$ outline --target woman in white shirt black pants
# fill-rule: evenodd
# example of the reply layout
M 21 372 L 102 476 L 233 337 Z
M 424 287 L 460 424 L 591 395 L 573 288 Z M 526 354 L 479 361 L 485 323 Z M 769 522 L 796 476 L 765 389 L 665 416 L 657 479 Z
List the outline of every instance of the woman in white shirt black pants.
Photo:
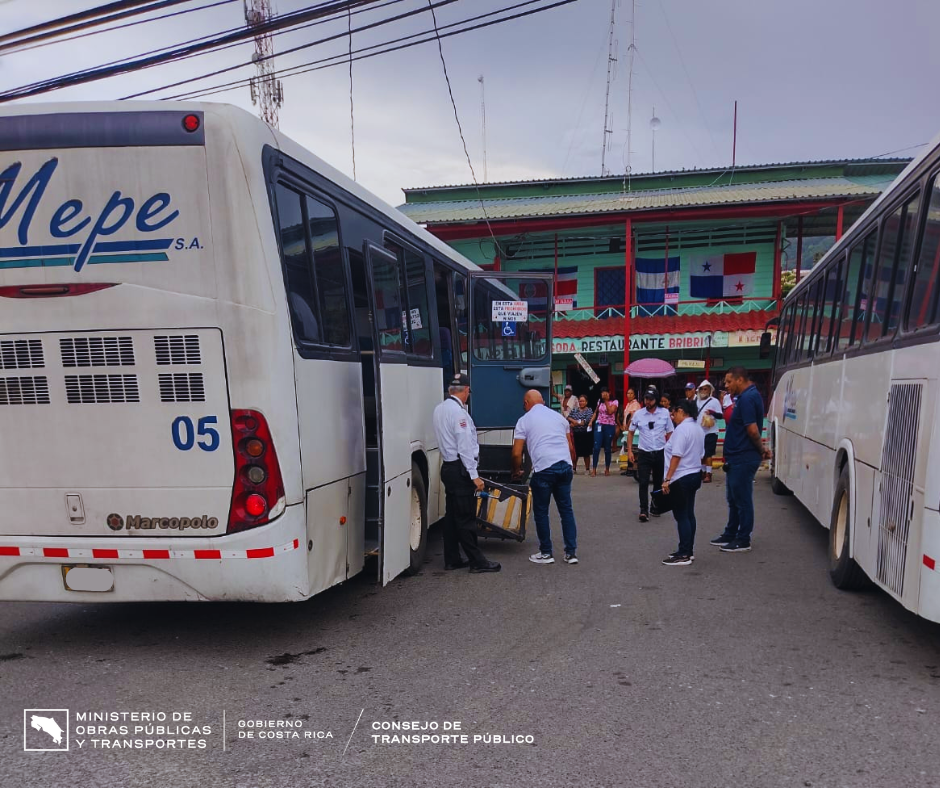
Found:
M 704 452 L 705 433 L 696 420 L 698 410 L 694 400 L 681 400 L 672 407 L 672 419 L 676 427 L 665 447 L 665 459 L 666 467 L 662 488 L 669 498 L 677 525 L 679 540 L 678 550 L 661 562 L 666 565 L 682 566 L 691 564 L 693 560 L 696 523 L 694 508 L 696 494 L 702 484 L 701 462 Z

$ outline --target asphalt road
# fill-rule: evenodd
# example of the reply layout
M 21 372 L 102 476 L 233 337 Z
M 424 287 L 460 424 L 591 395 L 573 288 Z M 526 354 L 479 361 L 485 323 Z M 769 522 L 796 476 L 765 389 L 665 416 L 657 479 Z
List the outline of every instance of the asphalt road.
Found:
M 434 533 L 426 571 L 381 589 L 360 578 L 305 603 L 291 606 L 201 605 L 80 606 L 4 604 L 0 612 L 0 787 L 231 786 L 245 787 L 330 786 L 914 786 L 940 785 L 940 626 L 919 620 L 881 592 L 843 593 L 831 587 L 826 572 L 826 534 L 792 498 L 773 497 L 766 476 L 755 487 L 759 518 L 751 554 L 728 555 L 706 544 L 724 525 L 723 481 L 720 472 L 699 497 L 697 559 L 692 567 L 663 567 L 658 561 L 676 547 L 672 516 L 638 524 L 635 482 L 618 476 L 575 479 L 581 565 L 535 566 L 526 560 L 537 544 L 487 543 L 487 552 L 504 564 L 498 576 L 442 571 L 440 536 Z M 161 737 L 205 742 L 205 749 L 97 749 L 92 741 L 161 738 L 153 732 L 127 736 L 81 732 L 75 715 L 94 712 L 167 713 L 167 725 L 197 725 L 200 732 Z M 70 752 L 24 752 L 23 709 L 70 709 Z M 373 727 L 407 720 L 441 726 L 425 735 L 468 735 L 468 743 L 383 744 L 372 736 L 405 734 Z M 255 739 L 244 738 L 247 720 L 278 721 L 302 727 L 254 729 Z M 494 743 L 494 737 L 532 737 L 532 743 Z M 297 739 L 258 739 L 258 733 L 291 733 Z M 191 722 L 172 721 L 172 713 L 191 715 Z

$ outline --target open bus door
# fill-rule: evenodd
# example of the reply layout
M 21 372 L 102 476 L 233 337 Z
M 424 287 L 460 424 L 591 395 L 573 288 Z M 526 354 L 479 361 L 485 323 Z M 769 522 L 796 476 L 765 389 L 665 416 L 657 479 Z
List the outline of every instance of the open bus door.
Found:
M 385 250 L 366 241 L 364 249 L 371 316 L 373 351 L 363 353 L 363 373 L 366 416 L 366 545 L 378 547 L 378 578 L 385 586 L 410 566 L 411 470 L 411 450 L 405 420 L 386 417 L 382 402 L 408 402 L 408 368 L 404 349 L 401 296 L 401 273 L 398 259 Z
M 551 324 L 553 305 L 551 275 L 513 272 L 471 272 L 469 338 L 469 365 L 472 391 L 470 410 L 477 429 L 511 429 L 524 412 L 523 397 L 527 390 L 536 389 L 541 392 L 547 406 L 551 407 Z

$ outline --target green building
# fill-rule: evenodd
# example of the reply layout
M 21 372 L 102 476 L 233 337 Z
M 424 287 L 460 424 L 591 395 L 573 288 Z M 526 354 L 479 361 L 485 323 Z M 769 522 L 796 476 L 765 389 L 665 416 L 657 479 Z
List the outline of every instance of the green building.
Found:
M 707 375 L 717 385 L 726 369 L 739 363 L 750 369 L 765 397 L 768 393 L 770 360 L 759 358 L 759 338 L 768 322 L 780 313 L 783 271 L 805 272 L 906 166 L 908 159 L 864 159 L 744 166 L 731 169 L 664 172 L 623 177 L 589 177 L 405 189 L 403 212 L 474 262 L 490 270 L 552 272 L 555 278 L 555 318 L 553 332 L 553 381 L 558 389 L 565 382 L 594 401 L 602 384 L 622 399 L 625 362 L 654 357 L 668 361 L 679 374 L 656 382 L 674 394 Z M 597 385 L 589 378 L 588 364 L 601 379 Z

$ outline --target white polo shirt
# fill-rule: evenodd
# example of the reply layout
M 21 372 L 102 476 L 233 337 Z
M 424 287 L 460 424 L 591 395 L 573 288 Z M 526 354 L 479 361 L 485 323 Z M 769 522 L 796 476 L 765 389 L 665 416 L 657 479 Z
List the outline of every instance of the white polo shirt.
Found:
M 672 432 L 673 426 L 668 409 L 657 406 L 654 412 L 650 413 L 648 409 L 644 407 L 634 412 L 629 428 L 630 433 L 639 433 L 639 451 L 658 451 L 664 449 L 667 433 Z
M 704 430 L 691 418 L 686 418 L 676 427 L 665 447 L 664 453 L 665 463 L 664 468 L 665 476 L 669 476 L 668 470 L 672 457 L 677 456 L 681 458 L 675 471 L 669 480 L 673 481 L 684 476 L 701 473 L 701 462 L 704 455 Z
M 571 454 L 568 439 L 570 425 L 562 415 L 540 403 L 535 405 L 516 422 L 513 440 L 525 440 L 527 449 L 533 465 L 533 472 L 542 471 L 562 461 L 571 466 Z

